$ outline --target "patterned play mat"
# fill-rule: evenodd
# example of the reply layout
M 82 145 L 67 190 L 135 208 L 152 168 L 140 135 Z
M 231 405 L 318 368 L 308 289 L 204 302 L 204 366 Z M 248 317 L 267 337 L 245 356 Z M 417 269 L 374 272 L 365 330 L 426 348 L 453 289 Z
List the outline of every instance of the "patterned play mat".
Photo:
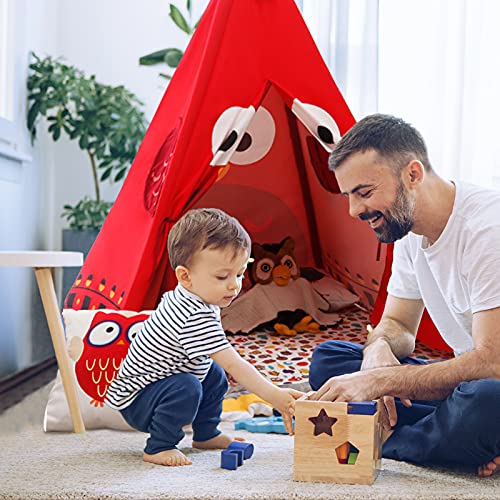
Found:
M 241 356 L 254 365 L 262 374 L 275 383 L 280 384 L 303 382 L 308 380 L 310 359 L 314 348 L 319 344 L 328 340 L 343 340 L 363 344 L 366 340 L 366 326 L 369 321 L 369 314 L 355 307 L 351 307 L 340 312 L 342 320 L 338 326 L 322 331 L 318 334 L 308 333 L 298 334 L 294 337 L 288 337 L 272 335 L 268 333 L 254 333 L 247 335 L 228 335 L 228 339 Z M 452 353 L 440 351 L 429 347 L 417 340 L 413 356 L 422 359 L 448 359 L 453 357 Z

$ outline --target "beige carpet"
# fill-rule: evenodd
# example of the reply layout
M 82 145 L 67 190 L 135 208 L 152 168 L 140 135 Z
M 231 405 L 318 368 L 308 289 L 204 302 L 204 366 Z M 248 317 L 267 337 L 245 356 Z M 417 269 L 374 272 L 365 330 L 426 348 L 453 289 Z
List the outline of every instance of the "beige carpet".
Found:
M 92 431 L 82 435 L 58 433 L 44 434 L 41 428 L 42 417 L 49 387 L 44 387 L 21 402 L 0 415 L 0 498 L 32 499 L 37 498 L 70 499 L 74 498 L 97 499 L 122 498 L 147 499 L 153 498 L 240 499 L 458 499 L 500 499 L 500 477 L 481 479 L 466 471 L 449 471 L 414 466 L 389 460 L 383 460 L 381 473 L 373 486 L 358 486 L 304 483 L 292 481 L 293 439 L 284 435 L 239 433 L 255 444 L 255 455 L 236 471 L 227 471 L 219 468 L 220 453 L 216 451 L 196 451 L 189 448 L 190 435 L 180 445 L 195 463 L 191 466 L 180 468 L 165 468 L 141 462 L 141 452 L 145 435 L 133 432 Z

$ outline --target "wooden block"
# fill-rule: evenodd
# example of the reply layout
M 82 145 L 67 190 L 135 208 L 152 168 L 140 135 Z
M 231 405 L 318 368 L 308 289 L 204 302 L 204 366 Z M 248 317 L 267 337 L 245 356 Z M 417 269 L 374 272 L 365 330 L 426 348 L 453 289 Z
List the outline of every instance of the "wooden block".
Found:
M 381 428 L 380 419 L 381 403 L 377 402 L 377 411 L 373 414 L 348 414 L 348 403 L 297 400 L 295 412 L 294 475 L 296 481 L 327 482 L 357 484 L 372 484 L 380 468 L 381 448 Z M 350 443 L 359 451 L 355 463 L 349 463 Z

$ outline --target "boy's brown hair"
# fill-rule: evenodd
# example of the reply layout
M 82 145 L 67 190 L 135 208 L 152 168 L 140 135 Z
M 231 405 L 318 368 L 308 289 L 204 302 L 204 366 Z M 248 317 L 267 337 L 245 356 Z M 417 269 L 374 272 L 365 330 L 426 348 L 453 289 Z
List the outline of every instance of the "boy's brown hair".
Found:
M 169 257 L 171 265 L 174 270 L 179 266 L 189 267 L 195 254 L 207 248 L 216 249 L 233 248 L 235 257 L 242 250 L 250 253 L 251 240 L 248 234 L 237 219 L 216 208 L 202 208 L 190 210 L 176 222 L 169 233 L 167 243 Z

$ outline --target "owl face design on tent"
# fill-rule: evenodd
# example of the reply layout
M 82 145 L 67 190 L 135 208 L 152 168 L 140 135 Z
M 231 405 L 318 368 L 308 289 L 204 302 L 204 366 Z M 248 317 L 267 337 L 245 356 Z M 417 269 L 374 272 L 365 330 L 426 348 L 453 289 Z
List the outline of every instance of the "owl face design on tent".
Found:
M 177 70 L 164 95 L 118 197 L 66 300 L 65 307 L 76 309 L 104 308 L 137 310 L 154 308 L 162 294 L 176 285 L 175 277 L 168 263 L 167 236 L 172 225 L 190 208 L 203 206 L 220 208 L 241 220 L 255 242 L 262 243 L 293 237 L 296 243 L 296 254 L 302 265 L 322 268 L 357 293 L 368 306 L 373 306 L 382 285 L 386 256 L 369 227 L 349 217 L 346 198 L 339 195 L 334 174 L 328 168 L 328 155 L 338 140 L 354 123 L 354 119 L 321 57 L 293 0 L 211 0 Z

